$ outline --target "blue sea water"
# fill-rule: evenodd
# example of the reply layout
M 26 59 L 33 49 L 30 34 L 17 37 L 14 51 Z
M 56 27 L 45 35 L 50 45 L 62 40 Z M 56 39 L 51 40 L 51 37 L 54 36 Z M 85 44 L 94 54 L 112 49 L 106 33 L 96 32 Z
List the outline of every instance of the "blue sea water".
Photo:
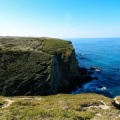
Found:
M 92 92 L 99 93 L 105 95 L 109 97 L 114 97 L 120 95 L 120 38 L 81 38 L 79 39 L 68 39 L 73 42 L 72 43 L 75 49 L 77 58 L 79 63 L 79 66 L 82 67 L 90 68 L 91 67 L 99 67 L 100 69 L 100 73 L 95 72 L 94 75 L 95 77 L 96 75 L 99 79 L 98 80 L 94 80 L 91 82 L 84 85 L 83 84 L 82 90 L 83 88 L 85 92 Z M 77 88 L 76 91 L 76 93 L 80 93 L 81 88 Z

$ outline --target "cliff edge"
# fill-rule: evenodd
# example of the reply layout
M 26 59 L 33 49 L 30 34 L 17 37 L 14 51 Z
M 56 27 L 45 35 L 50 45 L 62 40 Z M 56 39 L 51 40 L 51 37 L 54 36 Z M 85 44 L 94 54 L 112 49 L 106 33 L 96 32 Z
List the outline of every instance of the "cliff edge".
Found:
M 59 92 L 67 92 L 74 87 L 75 87 L 75 79 L 72 78 L 80 79 L 79 78 L 79 71 L 74 49 L 71 42 L 59 39 L 51 38 L 35 38 L 15 37 L 1 37 L 0 40 L 0 94 L 3 95 L 44 95 L 55 94 Z

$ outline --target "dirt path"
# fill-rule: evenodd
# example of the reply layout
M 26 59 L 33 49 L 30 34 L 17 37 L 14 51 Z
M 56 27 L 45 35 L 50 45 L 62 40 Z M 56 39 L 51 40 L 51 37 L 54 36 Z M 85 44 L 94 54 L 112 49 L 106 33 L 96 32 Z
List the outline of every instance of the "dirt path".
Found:
M 8 102 L 1 108 L 3 109 L 4 108 L 8 108 L 14 101 L 10 99 L 6 98 L 4 98 L 4 101 Z
M 2 110 L 4 108 L 8 108 L 14 101 L 15 103 L 15 100 L 42 100 L 44 98 L 38 98 L 28 97 L 25 97 L 21 98 L 14 98 L 14 100 L 9 99 L 11 98 L 4 98 L 4 101 L 8 102 L 4 105 L 3 104 Z

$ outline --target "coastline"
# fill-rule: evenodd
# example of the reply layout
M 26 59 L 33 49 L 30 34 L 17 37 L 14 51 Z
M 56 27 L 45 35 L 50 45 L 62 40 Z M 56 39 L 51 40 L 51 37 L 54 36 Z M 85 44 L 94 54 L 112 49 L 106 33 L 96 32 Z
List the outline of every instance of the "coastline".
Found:
M 116 96 L 120 95 L 120 91 L 119 87 L 120 83 L 119 74 L 119 67 L 120 69 L 119 62 L 120 60 L 118 56 L 119 56 L 119 52 L 120 38 L 106 38 L 89 38 L 79 38 L 77 39 L 69 39 L 71 40 L 76 51 L 76 56 L 80 67 L 84 67 L 88 69 L 92 68 L 90 67 L 95 67 L 100 68 L 100 72 L 98 68 L 98 72 L 100 73 L 95 72 L 97 73 L 94 72 L 94 76 L 95 76 L 99 79 L 95 81 L 97 82 L 88 83 L 88 86 L 86 83 L 86 87 L 87 85 L 90 89 L 94 88 L 91 91 L 92 92 L 94 92 L 95 89 L 95 93 L 102 94 L 111 98 L 113 98 Z M 89 93 L 90 91 L 89 89 L 88 91 Z M 117 42 L 114 42 L 115 41 Z

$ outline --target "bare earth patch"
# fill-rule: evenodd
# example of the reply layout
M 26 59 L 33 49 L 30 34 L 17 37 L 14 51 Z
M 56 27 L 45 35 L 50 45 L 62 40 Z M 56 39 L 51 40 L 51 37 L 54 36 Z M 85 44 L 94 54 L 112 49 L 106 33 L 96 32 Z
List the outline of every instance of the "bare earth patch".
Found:
M 4 102 L 5 101 L 8 103 L 6 104 L 1 108 L 4 109 L 2 108 L 7 108 L 15 101 L 7 98 L 4 98 Z
M 3 110 L 3 108 L 7 108 L 14 102 L 16 101 L 14 100 L 42 100 L 42 98 L 38 98 L 30 97 L 26 97 L 14 98 L 6 98 L 5 96 L 4 101 L 8 102 L 1 107 Z
M 105 109 L 110 109 L 110 107 L 106 105 L 106 103 L 102 101 L 100 101 L 100 105 L 91 105 L 87 107 L 84 107 L 84 109 L 89 109 L 93 108 L 107 110 Z

